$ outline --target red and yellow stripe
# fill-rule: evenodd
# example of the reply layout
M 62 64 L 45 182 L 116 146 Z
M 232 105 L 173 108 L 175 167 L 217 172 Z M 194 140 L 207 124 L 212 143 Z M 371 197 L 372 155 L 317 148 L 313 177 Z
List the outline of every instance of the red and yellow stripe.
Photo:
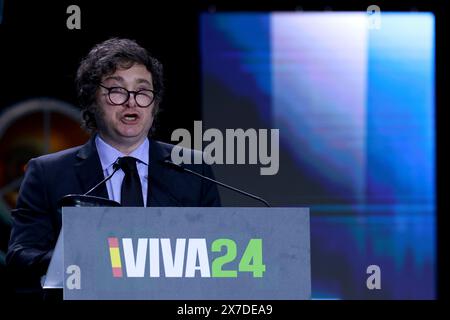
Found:
M 112 267 L 113 277 L 122 277 L 123 275 L 121 262 L 119 245 L 118 242 L 118 238 L 114 237 L 109 237 L 111 238 L 108 238 L 109 249 L 111 262 Z

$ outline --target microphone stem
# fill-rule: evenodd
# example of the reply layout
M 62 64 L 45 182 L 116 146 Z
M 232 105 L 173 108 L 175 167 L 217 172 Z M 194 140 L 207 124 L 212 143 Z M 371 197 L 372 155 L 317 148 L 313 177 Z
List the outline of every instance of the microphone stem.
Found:
M 221 186 L 234 191 L 248 196 L 263 203 L 268 207 L 271 207 L 268 202 L 261 198 L 257 196 L 252 194 L 233 187 L 224 183 L 221 182 L 202 175 L 196 172 L 191 170 L 184 167 L 183 166 L 183 170 L 184 170 L 201 178 L 203 178 L 211 182 L 216 183 Z
M 120 168 L 115 166 L 113 172 L 105 179 L 101 181 L 96 185 L 90 189 L 90 190 L 83 194 L 83 195 L 87 195 L 96 189 L 97 189 L 97 187 L 104 183 L 106 183 L 109 179 L 113 178 L 112 177 Z

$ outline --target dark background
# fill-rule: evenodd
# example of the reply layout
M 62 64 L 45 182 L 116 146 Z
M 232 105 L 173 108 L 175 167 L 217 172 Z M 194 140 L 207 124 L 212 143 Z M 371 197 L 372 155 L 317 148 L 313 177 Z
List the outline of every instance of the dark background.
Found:
M 433 1 L 429 3 L 422 1 L 300 1 L 189 1 L 172 2 L 154 1 L 40 1 L 0 0 L 3 4 L 3 15 L 0 26 L 0 110 L 25 99 L 43 96 L 52 97 L 77 105 L 74 82 L 74 76 L 80 61 L 93 45 L 111 37 L 125 37 L 135 39 L 164 64 L 166 92 L 162 103 L 156 138 L 170 142 L 170 133 L 177 128 L 191 128 L 194 120 L 202 119 L 201 106 L 199 35 L 199 16 L 200 12 L 249 11 L 284 11 L 299 10 L 312 11 L 335 10 L 364 11 L 371 3 L 380 6 L 382 10 L 416 11 L 433 11 L 436 17 L 436 117 L 437 129 L 438 236 L 438 298 L 448 298 L 448 253 L 444 248 L 446 230 L 449 225 L 447 185 L 449 157 L 445 154 L 449 115 L 448 108 L 448 62 L 449 52 L 447 47 L 449 10 L 447 1 Z M 73 3 L 81 7 L 81 30 L 67 30 L 67 7 Z M 0 250 L 4 251 L 9 233 L 8 225 L 0 227 Z M 4 293 L 8 292 L 7 279 L 0 268 L 0 290 Z

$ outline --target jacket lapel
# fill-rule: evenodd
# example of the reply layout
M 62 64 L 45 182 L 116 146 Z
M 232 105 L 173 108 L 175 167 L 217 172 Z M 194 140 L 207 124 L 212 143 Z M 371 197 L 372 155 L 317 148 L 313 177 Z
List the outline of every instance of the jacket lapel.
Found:
M 81 147 L 77 154 L 77 160 L 78 160 L 74 166 L 74 169 L 82 187 L 83 193 L 87 192 L 104 178 L 103 172 L 98 154 L 96 149 L 95 140 L 95 135 L 93 135 L 89 141 L 85 145 Z M 91 195 L 105 198 L 109 199 L 107 189 L 105 184 L 101 185 L 89 195 Z
M 170 159 L 170 154 L 169 150 L 164 148 L 157 142 L 153 140 L 150 140 L 150 147 L 148 179 L 148 183 L 147 206 L 161 207 L 166 206 L 183 206 L 182 204 L 175 194 L 173 194 L 173 190 L 176 190 L 175 182 L 172 175 L 167 171 L 172 169 L 166 167 L 162 162 L 167 159 Z

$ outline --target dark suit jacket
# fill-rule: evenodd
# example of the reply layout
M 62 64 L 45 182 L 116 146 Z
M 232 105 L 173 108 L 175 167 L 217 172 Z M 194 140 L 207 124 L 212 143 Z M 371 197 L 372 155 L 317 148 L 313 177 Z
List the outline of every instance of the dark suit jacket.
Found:
M 12 212 L 13 226 L 6 259 L 8 267 L 16 275 L 15 280 L 17 287 L 27 288 L 32 281 L 31 287 L 35 289 L 39 286 L 39 278 L 45 274 L 61 227 L 61 218 L 57 203 L 60 198 L 68 194 L 82 194 L 86 192 L 104 178 L 94 138 L 84 145 L 52 154 L 43 156 L 30 160 L 20 190 L 16 208 Z M 173 145 L 150 140 L 150 145 L 147 206 L 194 206 L 199 207 L 220 206 L 220 201 L 216 185 L 193 175 L 175 170 L 162 164 L 162 160 L 169 159 Z M 211 168 L 205 164 L 195 165 L 184 165 L 190 169 L 207 176 L 213 177 Z M 91 194 L 100 197 L 108 198 L 106 185 L 104 184 Z M 195 151 L 184 149 L 192 155 Z

